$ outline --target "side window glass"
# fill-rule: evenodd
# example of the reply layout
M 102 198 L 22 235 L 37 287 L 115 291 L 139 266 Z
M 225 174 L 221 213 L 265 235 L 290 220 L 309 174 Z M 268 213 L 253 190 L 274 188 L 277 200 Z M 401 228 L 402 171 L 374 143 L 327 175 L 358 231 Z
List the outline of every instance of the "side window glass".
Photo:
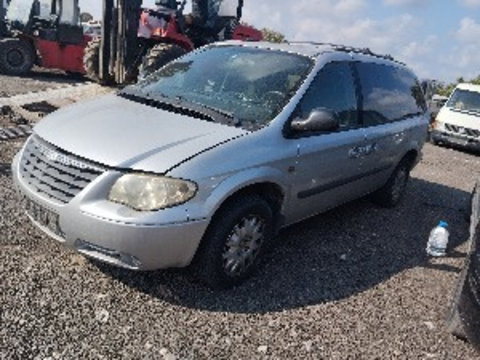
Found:
M 420 85 L 414 76 L 408 71 L 404 69 L 386 65 L 373 63 L 356 63 L 362 90 L 362 118 L 364 126 L 373 126 L 395 121 L 400 120 L 409 116 L 416 115 L 425 111 L 425 104 Z
M 341 130 L 357 127 L 358 123 L 357 104 L 355 86 L 353 82 L 352 70 L 349 63 L 336 62 L 328 64 L 319 72 L 301 101 L 297 110 L 297 115 L 305 119 L 313 109 L 322 107 L 335 111 L 339 117 Z

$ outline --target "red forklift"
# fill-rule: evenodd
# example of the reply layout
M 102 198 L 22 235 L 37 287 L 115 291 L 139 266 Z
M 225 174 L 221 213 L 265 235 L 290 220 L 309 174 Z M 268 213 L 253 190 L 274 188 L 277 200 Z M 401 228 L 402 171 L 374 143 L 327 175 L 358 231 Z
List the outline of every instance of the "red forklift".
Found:
M 4 16 L 3 25 L 0 29 L 0 73 L 11 75 L 23 75 L 28 73 L 34 65 L 62 70 L 68 73 L 81 74 L 85 73 L 83 65 L 84 50 L 91 38 L 83 35 L 83 30 L 80 25 L 78 0 L 10 0 L 8 6 L 5 8 L 6 0 L 0 0 L 1 8 L 7 9 Z
M 87 74 L 90 78 L 101 83 L 112 84 L 123 84 L 137 81 L 138 74 L 142 78 L 148 75 L 170 61 L 198 47 L 215 41 L 231 39 L 247 41 L 259 41 L 263 39 L 262 33 L 252 27 L 241 25 L 239 21 L 242 15 L 244 0 L 224 0 L 220 6 L 217 23 L 213 28 L 207 30 L 188 20 L 191 15 L 184 15 L 186 0 L 180 1 L 169 1 L 172 5 L 167 7 L 162 5 L 166 1 L 157 1 L 156 9 L 143 9 L 141 0 L 103 0 L 102 36 L 92 41 L 86 49 L 84 63 Z

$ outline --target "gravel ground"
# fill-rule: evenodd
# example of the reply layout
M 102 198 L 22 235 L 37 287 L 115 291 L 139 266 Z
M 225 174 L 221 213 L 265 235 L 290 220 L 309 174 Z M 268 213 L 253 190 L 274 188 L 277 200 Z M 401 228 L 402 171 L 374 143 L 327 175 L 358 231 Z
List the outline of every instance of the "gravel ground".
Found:
M 0 144 L 0 307 L 0 359 L 227 359 L 374 359 L 479 359 L 469 345 L 447 334 L 444 318 L 450 296 L 465 257 L 468 226 L 464 218 L 464 205 L 480 171 L 480 156 L 426 144 L 423 160 L 413 172 L 403 204 L 392 210 L 379 209 L 364 198 L 286 229 L 278 238 L 278 244 L 268 257 L 265 267 L 241 287 L 228 291 L 213 291 L 193 282 L 184 271 L 177 270 L 148 273 L 134 273 L 89 261 L 49 239 L 31 225 L 17 205 L 8 165 L 22 143 L 18 141 Z M 424 253 L 429 231 L 441 218 L 450 222 L 451 244 L 448 258 L 428 259 Z
M 71 77 L 60 71 L 42 69 L 35 67 L 29 76 L 15 77 L 0 75 L 0 97 L 12 96 L 29 92 L 34 92 L 41 91 L 46 89 L 67 86 L 73 83 L 83 82 L 87 79 Z

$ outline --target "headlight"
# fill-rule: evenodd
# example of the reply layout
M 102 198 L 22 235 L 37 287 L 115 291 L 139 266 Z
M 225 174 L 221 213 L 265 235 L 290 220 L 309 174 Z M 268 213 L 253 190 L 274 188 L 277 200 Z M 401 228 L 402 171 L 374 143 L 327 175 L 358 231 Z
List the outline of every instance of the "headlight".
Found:
M 151 211 L 163 209 L 184 203 L 194 197 L 197 190 L 197 187 L 195 183 L 188 181 L 160 176 L 141 174 L 126 174 L 119 178 L 110 190 L 109 200 L 113 202 L 119 203 L 140 211 Z

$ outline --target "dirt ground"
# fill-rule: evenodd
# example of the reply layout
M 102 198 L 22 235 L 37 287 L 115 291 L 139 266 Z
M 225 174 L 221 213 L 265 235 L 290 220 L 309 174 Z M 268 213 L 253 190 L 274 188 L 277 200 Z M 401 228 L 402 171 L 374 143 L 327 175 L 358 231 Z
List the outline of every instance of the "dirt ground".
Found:
M 363 198 L 282 231 L 262 270 L 240 287 L 227 291 L 212 291 L 195 282 L 182 270 L 135 273 L 89 261 L 45 236 L 30 223 L 19 206 L 11 178 L 10 165 L 12 158 L 25 139 L 0 143 L 0 359 L 241 359 L 478 359 L 479 355 L 466 343 L 448 334 L 444 320 L 453 288 L 464 260 L 469 227 L 465 219 L 465 205 L 476 179 L 480 177 L 480 156 L 428 144 L 424 147 L 424 158 L 413 172 L 404 201 L 395 209 L 382 209 Z M 424 252 L 429 232 L 440 219 L 450 223 L 451 239 L 447 258 L 429 259 Z M 13 120 L 3 115 L 0 126 L 13 126 Z M 14 85 L 0 77 L 3 91 Z

